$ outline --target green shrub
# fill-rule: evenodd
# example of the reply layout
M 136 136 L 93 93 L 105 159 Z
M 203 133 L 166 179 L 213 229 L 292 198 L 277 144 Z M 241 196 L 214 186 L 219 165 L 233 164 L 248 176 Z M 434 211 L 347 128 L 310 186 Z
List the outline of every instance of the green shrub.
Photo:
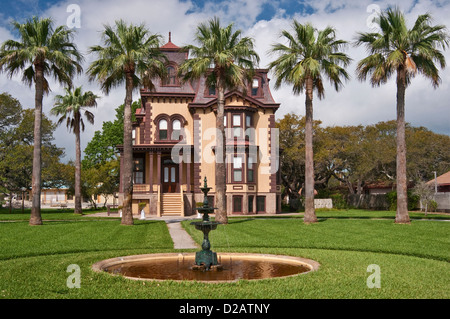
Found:
M 438 205 L 436 201 L 433 200 L 429 200 L 428 203 L 428 211 L 432 212 L 436 212 L 437 210 Z
M 315 195 L 315 198 L 322 198 L 320 199 L 326 198 L 330 198 L 331 196 L 332 195 L 330 190 L 326 188 L 322 189 L 319 189 L 317 195 Z
M 146 207 L 146 203 L 144 202 L 140 202 L 138 205 L 139 212 L 140 212 Z
M 418 195 L 414 195 L 411 191 L 408 190 L 407 192 L 408 206 L 408 210 L 413 210 L 418 208 L 418 206 L 420 199 Z M 390 206 L 389 209 L 395 211 L 397 208 L 397 191 L 393 191 L 388 193 L 385 195 Z
M 348 204 L 346 199 L 344 195 L 339 193 L 335 194 L 329 195 L 332 200 L 333 208 L 340 209 L 346 209 L 348 208 Z
M 199 208 L 203 207 L 203 202 L 196 202 L 196 207 Z

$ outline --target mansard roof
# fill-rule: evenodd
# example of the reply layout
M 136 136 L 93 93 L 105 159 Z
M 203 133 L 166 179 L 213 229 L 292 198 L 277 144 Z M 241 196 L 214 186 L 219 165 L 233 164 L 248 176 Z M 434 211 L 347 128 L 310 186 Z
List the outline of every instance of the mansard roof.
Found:
M 204 76 L 199 79 L 186 82 L 178 81 L 176 85 L 166 85 L 158 78 L 153 81 L 154 86 L 154 90 L 141 89 L 141 97 L 148 97 L 188 97 L 193 99 L 189 106 L 191 108 L 204 107 L 213 107 L 217 102 L 217 97 L 208 95 L 209 90 Z M 265 108 L 278 108 L 280 104 L 275 102 L 270 91 L 268 73 L 268 69 L 255 69 L 255 77 L 261 79 L 260 87 L 263 93 L 256 97 L 246 93 L 241 90 L 233 90 L 225 92 L 225 98 L 236 95 L 254 105 Z M 170 65 L 176 68 L 188 58 L 188 52 L 182 51 L 180 47 L 171 42 L 171 34 L 169 31 L 169 41 L 159 49 L 167 56 Z

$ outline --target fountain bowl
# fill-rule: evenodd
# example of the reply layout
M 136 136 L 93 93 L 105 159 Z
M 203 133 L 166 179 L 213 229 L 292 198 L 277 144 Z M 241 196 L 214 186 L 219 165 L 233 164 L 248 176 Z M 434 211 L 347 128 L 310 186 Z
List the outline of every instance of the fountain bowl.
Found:
M 148 280 L 161 281 L 165 280 L 178 281 L 196 281 L 208 283 L 234 282 L 240 280 L 258 280 L 272 278 L 281 278 L 305 274 L 318 269 L 320 265 L 316 261 L 299 257 L 264 254 L 240 253 L 232 253 L 222 252 L 217 253 L 221 269 L 216 271 L 209 270 L 199 271 L 195 271 L 195 253 L 170 253 L 148 254 L 118 257 L 104 260 L 98 262 L 93 265 L 92 269 L 97 272 L 106 272 L 113 275 L 120 275 L 127 278 L 137 280 Z

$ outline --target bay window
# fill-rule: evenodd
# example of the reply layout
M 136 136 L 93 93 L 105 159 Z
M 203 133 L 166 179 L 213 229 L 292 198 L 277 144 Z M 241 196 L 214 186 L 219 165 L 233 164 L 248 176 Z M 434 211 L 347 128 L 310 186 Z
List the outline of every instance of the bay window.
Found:
M 232 171 L 233 176 L 232 181 L 235 182 L 243 182 L 243 158 L 240 156 L 235 156 L 234 158 L 233 156 Z
M 242 126 L 241 125 L 241 114 L 233 114 L 232 117 L 233 136 L 234 137 L 240 137 L 241 135 Z
M 254 170 L 255 160 L 252 156 L 248 155 L 247 160 L 247 181 L 248 183 L 252 183 L 255 182 L 255 174 Z

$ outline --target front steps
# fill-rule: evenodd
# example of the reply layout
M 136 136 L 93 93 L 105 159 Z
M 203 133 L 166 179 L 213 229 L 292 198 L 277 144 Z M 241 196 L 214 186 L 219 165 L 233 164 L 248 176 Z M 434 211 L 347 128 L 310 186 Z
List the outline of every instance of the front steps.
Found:
M 183 209 L 182 204 L 181 197 L 179 193 L 164 193 L 162 194 L 161 195 L 161 215 L 164 216 L 182 216 L 184 215 L 182 209 Z

